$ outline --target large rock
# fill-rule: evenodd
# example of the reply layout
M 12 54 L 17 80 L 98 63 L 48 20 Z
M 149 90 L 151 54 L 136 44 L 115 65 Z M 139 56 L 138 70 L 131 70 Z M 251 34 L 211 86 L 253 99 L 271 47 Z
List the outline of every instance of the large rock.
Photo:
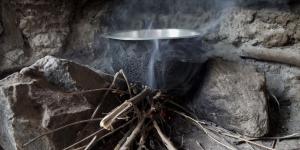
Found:
M 199 90 L 194 100 L 189 105 L 196 113 L 201 118 L 210 120 L 227 129 L 236 131 L 244 135 L 254 137 L 259 137 L 265 135 L 268 131 L 269 124 L 268 113 L 268 109 L 265 90 L 265 79 L 264 75 L 257 72 L 252 67 L 224 61 L 220 60 L 210 60 L 207 65 L 207 72 Z
M 0 7 L 3 8 L 1 19 L 4 30 L 0 40 L 0 47 L 1 51 L 0 56 L 0 71 L 9 71 L 22 68 L 22 67 L 30 65 L 39 59 L 48 55 L 54 55 L 62 52 L 62 48 L 65 44 L 68 35 L 70 31 L 69 26 L 73 17 L 73 11 L 75 7 L 75 1 L 61 1 L 53 0 L 49 1 L 45 0 L 27 0 L 23 1 L 13 0 L 11 1 L 7 0 L 3 0 Z
M 279 103 L 271 101 L 269 102 L 275 103 L 275 110 L 270 115 L 272 136 L 282 136 L 289 135 L 300 132 L 300 112 L 299 114 L 300 106 L 300 92 L 299 94 L 300 86 L 300 68 L 289 65 L 283 64 L 266 62 L 262 62 L 254 60 L 247 60 L 246 62 L 250 64 L 255 66 L 259 72 L 265 73 L 266 77 L 268 90 L 273 96 L 277 97 Z M 289 140 L 285 140 L 280 142 L 276 144 L 276 149 L 299 149 L 300 145 L 299 139 L 293 139 Z M 287 49 L 282 49 L 283 52 Z M 271 143 L 267 144 L 270 145 Z
M 22 149 L 22 144 L 42 133 L 58 127 L 68 123 L 89 118 L 94 108 L 103 92 L 86 94 L 73 94 L 69 93 L 81 90 L 86 90 L 107 87 L 110 83 L 111 78 L 104 74 L 99 74 L 83 66 L 64 60 L 48 56 L 37 61 L 35 64 L 9 76 L 0 81 L 0 145 L 6 150 L 11 150 Z M 29 150 L 40 149 L 61 149 L 74 141 L 78 137 L 77 133 L 83 126 L 75 126 L 40 139 L 24 148 Z M 113 103 L 104 102 L 106 107 L 101 110 L 108 112 Z
M 62 47 L 69 32 L 69 23 L 71 22 L 73 7 L 74 9 L 74 2 L 65 0 L 61 1 L 57 1 L 53 0 L 52 1 L 42 0 L 37 1 L 33 0 L 17 1 L 13 0 L 11 2 L 16 10 L 16 13 L 18 21 L 18 25 L 26 39 L 27 39 L 30 46 L 32 50 L 37 56 L 39 55 L 43 56 L 44 55 L 56 53 L 61 50 Z

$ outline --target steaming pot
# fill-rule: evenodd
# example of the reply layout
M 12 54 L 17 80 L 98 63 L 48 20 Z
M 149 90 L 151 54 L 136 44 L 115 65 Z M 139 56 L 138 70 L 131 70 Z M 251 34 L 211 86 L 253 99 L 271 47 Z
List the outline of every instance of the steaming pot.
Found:
M 114 70 L 117 71 L 123 69 L 131 82 L 140 82 L 144 84 L 147 84 L 155 88 L 177 91 L 180 90 L 180 93 L 186 93 L 193 84 L 195 76 L 200 69 L 202 62 L 200 58 L 204 51 L 203 45 L 201 40 L 200 35 L 197 31 L 185 29 L 152 29 L 148 30 L 137 30 L 117 32 L 104 35 L 105 38 L 109 39 L 110 44 L 109 48 L 113 55 L 112 61 Z M 151 72 L 154 77 L 154 81 L 150 80 Z M 156 83 L 155 84 L 149 83 L 149 80 Z M 152 65 L 151 62 L 155 62 Z

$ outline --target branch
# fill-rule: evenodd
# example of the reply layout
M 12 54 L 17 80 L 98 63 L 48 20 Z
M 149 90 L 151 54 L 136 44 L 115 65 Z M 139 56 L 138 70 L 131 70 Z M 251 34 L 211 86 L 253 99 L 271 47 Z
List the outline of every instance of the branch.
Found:
M 72 126 L 84 123 L 97 121 L 101 121 L 102 119 L 103 118 L 99 118 L 95 119 L 83 120 L 71 123 L 60 127 L 49 131 L 38 136 L 28 141 L 27 143 L 23 144 L 23 148 L 24 147 L 32 143 L 38 139 L 42 137 L 56 132 L 66 128 Z
M 169 150 L 177 150 L 173 144 L 163 133 L 155 120 L 153 120 L 153 125 L 161 139 L 167 148 Z
M 140 120 L 135 128 L 132 132 L 129 137 L 128 136 L 125 142 L 121 147 L 120 150 L 129 150 L 130 148 L 130 146 L 133 142 L 137 136 L 140 132 L 145 120 L 144 116 L 142 119 L 143 120 Z
M 121 68 L 120 72 L 122 75 L 127 85 L 128 91 L 131 99 L 132 96 L 132 94 L 131 90 L 130 85 L 126 76 L 123 70 Z
M 130 109 L 133 105 L 134 104 L 138 103 L 139 101 L 143 99 L 148 95 L 149 95 L 151 91 L 149 87 L 146 87 L 143 91 L 134 97 L 133 97 L 128 100 L 127 100 L 107 114 L 100 123 L 100 126 L 108 130 L 112 130 L 113 129 L 112 125 L 119 116 Z
M 95 136 L 101 132 L 105 130 L 101 129 L 91 134 L 79 141 L 63 149 L 63 150 L 67 150 L 85 141 Z
M 136 117 L 126 123 L 117 128 L 111 132 L 108 133 L 96 140 L 94 143 L 96 143 L 109 136 L 116 132 L 125 127 L 131 123 L 136 119 Z
M 88 144 L 85 148 L 84 150 L 89 150 L 90 149 L 92 145 L 95 141 L 97 137 L 98 136 L 94 136 L 93 138 Z
M 144 127 L 144 130 L 142 131 L 140 139 L 138 144 L 139 146 L 137 150 L 139 150 L 146 149 L 147 150 L 147 147 L 145 145 L 148 135 L 150 130 L 152 130 L 153 126 L 148 126 L 148 125 L 147 123 Z
M 113 92 L 126 93 L 127 95 L 128 92 L 122 90 L 110 88 L 98 88 L 100 89 L 95 89 L 80 91 L 67 93 L 65 94 L 73 95 L 77 95 L 89 93 L 103 91 L 109 91 Z
M 220 133 L 223 135 L 237 139 L 241 140 L 253 145 L 263 148 L 269 150 L 273 150 L 275 149 L 259 144 L 258 144 L 252 141 L 245 139 L 245 138 L 230 134 L 226 133 Z
M 293 134 L 280 137 L 267 137 L 251 138 L 247 140 L 251 141 L 255 141 L 268 140 L 279 140 L 277 141 L 292 139 L 296 139 L 300 138 L 300 134 L 298 133 L 293 133 Z M 239 141 L 235 144 L 241 144 L 245 142 L 246 141 L 241 140 L 243 141 Z
M 249 47 L 245 47 L 247 48 L 243 48 L 243 52 L 241 57 L 255 59 L 259 60 L 268 61 L 286 64 L 293 65 L 299 67 L 300 67 L 300 52 L 294 51 L 296 50 L 284 49 L 286 50 L 280 49 L 269 49 L 265 48 Z
M 95 118 L 95 117 L 103 103 L 103 102 L 107 96 L 111 88 L 112 89 L 113 88 L 117 79 L 120 74 L 120 72 L 117 72 L 114 76 L 113 80 L 111 84 L 108 89 L 110 89 L 106 91 L 101 100 L 94 111 L 91 117 L 91 119 Z
M 125 141 L 126 139 L 130 134 L 131 132 L 132 134 L 133 128 L 132 128 L 126 132 L 123 137 L 118 143 L 115 147 L 114 150 L 119 150 L 122 145 Z
M 110 135 L 111 135 L 117 131 L 123 128 L 134 121 L 137 118 L 133 118 L 133 119 L 129 121 L 117 128 L 113 131 L 105 134 L 105 135 L 100 137 L 100 138 L 93 142 L 92 143 L 90 147 L 92 147 L 94 143 L 96 143 L 103 139 L 104 138 Z M 93 138 L 99 134 L 102 133 L 100 132 L 104 130 L 102 129 L 101 129 L 97 131 L 88 136 L 77 142 L 63 149 L 63 150 L 67 150 L 87 140 L 93 137 Z

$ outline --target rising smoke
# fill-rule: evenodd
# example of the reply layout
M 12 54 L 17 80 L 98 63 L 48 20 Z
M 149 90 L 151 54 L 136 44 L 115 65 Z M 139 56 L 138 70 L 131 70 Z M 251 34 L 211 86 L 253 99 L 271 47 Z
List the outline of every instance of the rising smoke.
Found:
M 99 28 L 99 33 L 93 46 L 96 48 L 95 57 L 101 58 L 94 67 L 105 71 L 109 73 L 114 73 L 122 68 L 128 76 L 129 80 L 149 85 L 155 88 L 183 88 L 190 84 L 194 75 L 198 72 L 201 65 L 205 59 L 203 56 L 212 49 L 203 42 L 203 37 L 218 31 L 218 26 L 226 16 L 223 15 L 223 10 L 227 9 L 236 5 L 248 5 L 258 2 L 265 1 L 273 3 L 273 0 L 210 0 L 212 1 L 203 0 L 117 0 L 112 1 L 108 1 L 107 5 L 97 19 L 101 22 Z M 161 41 L 118 41 L 105 39 L 100 35 L 107 33 L 125 30 L 150 29 L 148 28 L 176 28 L 193 29 L 203 34 L 198 38 L 181 40 Z
M 205 55 L 205 52 L 211 50 L 202 41 L 202 37 L 211 32 L 215 32 L 223 17 L 221 10 L 230 6 L 234 5 L 233 1 L 228 1 L 216 0 L 212 1 L 196 0 L 163 0 L 124 0 L 120 1 L 113 1 L 107 11 L 100 19 L 105 24 L 100 27 L 102 33 L 106 33 L 127 30 L 147 29 L 168 28 L 174 28 L 193 29 L 203 34 L 197 38 L 180 40 L 138 41 L 120 41 L 104 39 L 100 36 L 98 40 L 103 42 L 98 43 L 97 47 L 101 47 L 101 50 L 105 49 L 102 54 L 101 58 L 106 58 L 101 64 L 100 68 L 112 74 L 122 68 L 128 76 L 129 80 L 146 84 L 154 88 L 173 89 L 177 89 L 188 88 L 193 77 L 199 70 L 203 61 L 202 56 Z

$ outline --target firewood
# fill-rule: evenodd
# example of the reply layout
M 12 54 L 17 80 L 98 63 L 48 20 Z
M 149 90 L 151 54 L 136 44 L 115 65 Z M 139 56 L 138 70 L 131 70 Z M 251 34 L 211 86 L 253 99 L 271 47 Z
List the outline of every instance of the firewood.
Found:
M 113 123 L 115 122 L 116 118 L 123 114 L 125 112 L 129 110 L 133 105 L 137 103 L 141 100 L 143 99 L 150 94 L 151 91 L 149 87 L 145 87 L 145 88 L 142 92 L 137 95 L 133 97 L 128 100 L 127 100 L 107 114 L 100 123 L 100 126 L 104 128 L 104 129 L 111 130 L 113 129 L 112 126 Z
M 248 47 L 244 47 L 243 50 L 241 57 L 243 58 L 258 59 L 256 60 L 268 61 L 286 64 L 295 66 L 300 67 L 300 51 L 297 52 L 297 51 L 289 49 L 270 49 L 266 48 Z

